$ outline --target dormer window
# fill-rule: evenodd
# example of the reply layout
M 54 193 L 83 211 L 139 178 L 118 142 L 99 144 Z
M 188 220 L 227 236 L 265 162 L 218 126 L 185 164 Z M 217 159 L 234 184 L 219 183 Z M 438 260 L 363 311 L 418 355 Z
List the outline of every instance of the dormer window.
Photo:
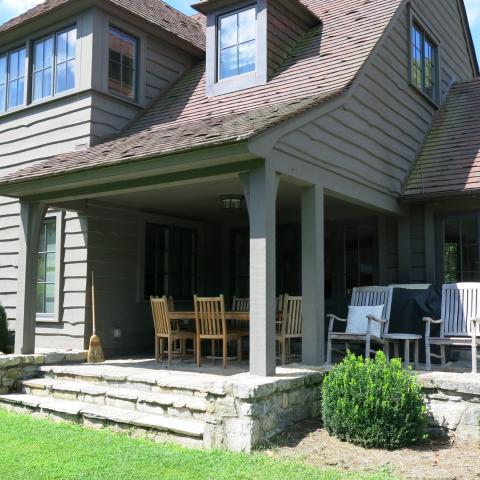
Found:
M 25 78 L 26 48 L 21 48 L 7 53 L 0 56 L 0 112 L 20 106 L 24 104 Z
M 218 80 L 221 80 L 232 77 L 255 71 L 256 61 L 256 6 L 251 6 L 232 13 L 225 14 L 219 17 L 218 22 Z

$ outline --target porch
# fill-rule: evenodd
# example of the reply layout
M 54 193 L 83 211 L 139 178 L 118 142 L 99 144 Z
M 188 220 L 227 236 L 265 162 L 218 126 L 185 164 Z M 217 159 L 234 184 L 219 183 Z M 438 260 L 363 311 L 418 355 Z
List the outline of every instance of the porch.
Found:
M 389 224 L 396 226 L 396 219 L 375 205 L 339 194 L 318 184 L 261 166 L 246 169 L 235 164 L 228 173 L 207 175 L 189 171 L 189 178 L 178 181 L 163 177 L 153 185 L 116 188 L 111 184 L 101 188 L 102 192 L 66 193 L 52 192 L 22 200 L 22 246 L 20 276 L 21 287 L 17 313 L 16 352 L 31 353 L 36 346 L 52 346 L 69 336 L 67 329 L 72 323 L 72 335 L 78 335 L 80 320 L 65 318 L 83 307 L 84 318 L 83 347 L 90 336 L 90 272 L 96 275 L 98 332 L 109 356 L 149 354 L 153 351 L 153 325 L 149 302 L 150 295 L 172 295 L 178 310 L 192 310 L 193 293 L 208 296 L 225 295 L 228 309 L 233 296 L 250 297 L 249 371 L 254 375 L 275 375 L 276 356 L 275 339 L 275 303 L 278 294 L 302 295 L 303 301 L 303 335 L 299 360 L 308 365 L 323 365 L 325 356 L 325 309 L 341 313 L 346 308 L 349 291 L 354 285 L 390 282 L 386 246 Z M 36 275 L 36 248 L 39 232 L 47 207 L 75 213 L 64 216 L 65 241 L 63 273 L 64 287 L 56 300 L 60 310 L 58 322 L 34 322 L 39 318 L 32 309 L 37 286 L 32 280 Z M 242 209 L 224 209 L 224 198 L 235 198 L 245 202 Z M 67 249 L 85 249 L 85 261 L 69 260 Z

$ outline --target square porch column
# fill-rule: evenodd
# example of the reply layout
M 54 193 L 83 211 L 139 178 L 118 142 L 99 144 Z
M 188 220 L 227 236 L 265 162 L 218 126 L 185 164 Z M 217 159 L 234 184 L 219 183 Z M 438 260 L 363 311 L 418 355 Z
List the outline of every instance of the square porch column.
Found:
M 15 353 L 20 354 L 29 354 L 34 353 L 35 347 L 36 303 L 37 271 L 37 253 L 39 242 L 40 229 L 46 209 L 46 205 L 42 203 L 33 203 L 20 200 L 20 220 L 19 243 L 17 297 L 15 339 Z
M 303 308 L 302 362 L 307 365 L 321 365 L 325 364 L 324 351 L 324 323 L 325 319 L 324 294 L 324 190 L 322 186 L 314 185 L 304 189 L 302 193 L 301 205 L 302 257 L 302 286 Z
M 275 375 L 276 367 L 276 253 L 276 201 L 279 179 L 278 174 L 266 168 L 260 168 L 240 177 L 243 183 L 248 207 L 250 223 L 250 374 L 265 376 Z

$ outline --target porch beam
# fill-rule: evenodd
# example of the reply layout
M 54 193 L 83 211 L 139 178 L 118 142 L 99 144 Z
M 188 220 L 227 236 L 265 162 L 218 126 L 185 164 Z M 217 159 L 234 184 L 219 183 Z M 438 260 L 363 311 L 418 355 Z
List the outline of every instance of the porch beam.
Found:
M 275 375 L 276 369 L 276 274 L 276 202 L 279 180 L 279 176 L 272 170 L 267 167 L 262 167 L 240 176 L 245 192 L 249 214 L 250 224 L 250 373 L 254 375 L 267 376 Z
M 34 353 L 35 347 L 36 303 L 37 253 L 41 226 L 47 207 L 45 203 L 33 203 L 20 200 L 20 221 L 18 267 L 18 280 L 16 314 L 15 343 L 15 353 L 20 354 L 29 354 Z
M 314 185 L 304 189 L 302 193 L 301 202 L 302 256 L 302 286 L 303 308 L 302 362 L 307 365 L 323 365 L 325 361 L 324 352 L 324 328 L 325 317 L 324 294 L 324 190 L 322 186 Z

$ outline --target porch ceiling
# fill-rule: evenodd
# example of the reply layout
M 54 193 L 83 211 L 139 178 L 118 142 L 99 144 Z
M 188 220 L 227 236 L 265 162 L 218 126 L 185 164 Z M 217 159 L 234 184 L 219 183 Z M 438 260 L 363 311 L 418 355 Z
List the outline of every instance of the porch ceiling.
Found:
M 119 194 L 98 199 L 116 205 L 136 209 L 146 212 L 206 221 L 241 220 L 247 222 L 247 211 L 236 213 L 222 209 L 220 198 L 223 195 L 243 195 L 243 188 L 238 176 L 219 180 L 201 181 L 180 185 L 174 185 L 150 190 Z M 302 186 L 285 181 L 280 181 L 277 202 L 277 216 L 279 221 L 300 218 Z M 325 197 L 325 219 L 331 220 L 343 218 L 358 218 L 372 215 L 372 211 L 332 197 Z

